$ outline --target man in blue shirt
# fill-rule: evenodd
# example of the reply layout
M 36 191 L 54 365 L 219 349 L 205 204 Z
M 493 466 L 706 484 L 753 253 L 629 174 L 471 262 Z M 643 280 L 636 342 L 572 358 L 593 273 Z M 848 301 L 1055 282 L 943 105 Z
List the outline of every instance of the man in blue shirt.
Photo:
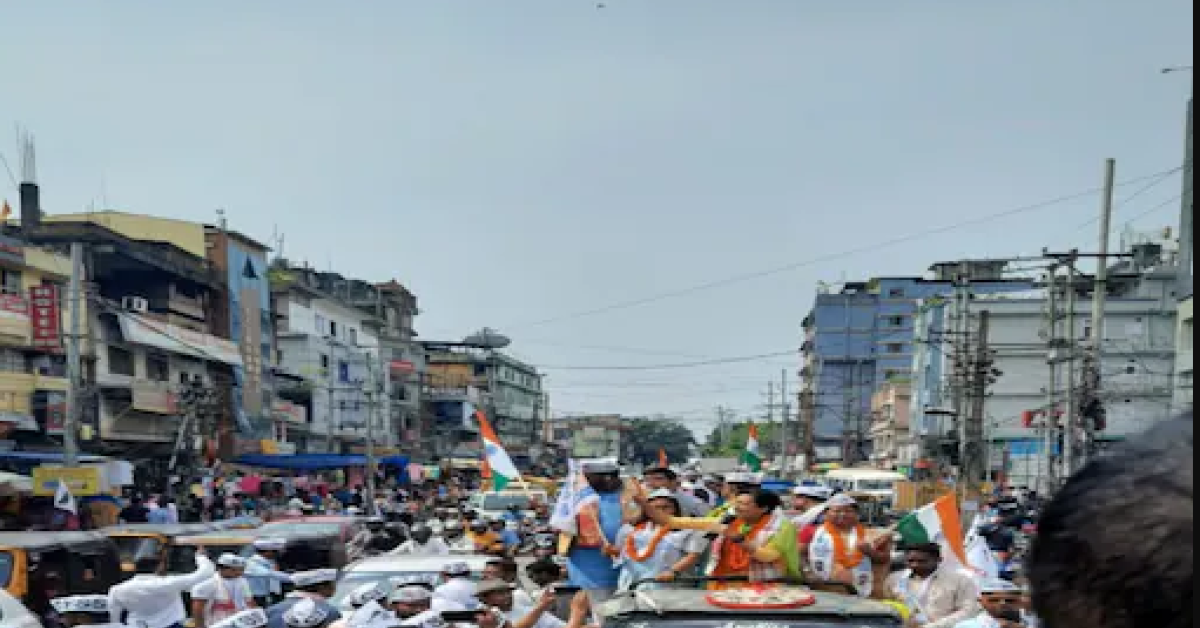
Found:
M 574 534 L 565 534 L 560 543 L 560 552 L 566 559 L 569 576 L 569 583 L 587 591 L 592 598 L 593 603 L 600 603 L 612 595 L 617 586 L 619 570 L 614 564 L 616 538 L 623 523 L 622 482 L 616 462 L 608 460 L 583 461 L 581 467 L 590 489 L 576 508 Z
M 327 600 L 335 594 L 338 571 L 334 569 L 319 569 L 291 574 L 291 578 L 296 590 L 291 593 L 282 601 L 267 608 L 268 628 L 286 628 L 283 616 L 289 609 L 302 599 L 308 598 L 321 607 L 329 614 L 327 621 L 332 621 L 340 618 L 342 614 Z

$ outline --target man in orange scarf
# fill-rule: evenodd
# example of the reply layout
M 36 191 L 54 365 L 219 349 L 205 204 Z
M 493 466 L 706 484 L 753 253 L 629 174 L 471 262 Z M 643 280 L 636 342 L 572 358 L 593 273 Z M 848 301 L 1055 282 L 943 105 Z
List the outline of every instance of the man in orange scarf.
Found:
M 818 528 L 810 543 L 801 547 L 801 554 L 807 558 L 807 567 L 819 581 L 850 585 L 860 597 L 870 597 L 875 592 L 876 584 L 882 585 L 882 579 L 876 579 L 876 567 L 886 568 L 890 562 L 891 544 L 890 534 L 886 534 L 872 538 L 859 519 L 856 500 L 847 494 L 838 494 L 828 500 L 825 512 L 825 523 Z

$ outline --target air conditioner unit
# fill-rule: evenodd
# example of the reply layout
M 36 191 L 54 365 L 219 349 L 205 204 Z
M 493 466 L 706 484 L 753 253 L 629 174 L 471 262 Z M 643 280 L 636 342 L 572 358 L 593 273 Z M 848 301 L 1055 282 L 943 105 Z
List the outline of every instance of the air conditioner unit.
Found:
M 147 313 L 149 304 L 146 298 L 138 296 L 126 296 L 122 298 L 121 303 L 122 308 L 126 310 L 141 313 Z

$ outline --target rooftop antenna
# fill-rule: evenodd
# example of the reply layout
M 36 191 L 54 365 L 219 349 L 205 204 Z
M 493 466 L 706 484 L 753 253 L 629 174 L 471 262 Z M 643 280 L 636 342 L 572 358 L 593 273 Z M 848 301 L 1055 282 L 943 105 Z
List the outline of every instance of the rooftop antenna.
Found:
M 217 216 L 217 225 L 219 229 L 223 232 L 227 231 L 227 222 L 226 213 L 225 209 L 221 208 L 217 208 L 215 212 Z
M 36 160 L 36 154 L 33 135 L 18 126 L 18 139 L 20 156 L 19 159 L 19 172 L 22 183 L 37 183 Z
M 285 234 L 278 229 L 278 225 L 273 226 L 273 232 L 271 241 L 277 258 L 283 258 L 284 254 Z

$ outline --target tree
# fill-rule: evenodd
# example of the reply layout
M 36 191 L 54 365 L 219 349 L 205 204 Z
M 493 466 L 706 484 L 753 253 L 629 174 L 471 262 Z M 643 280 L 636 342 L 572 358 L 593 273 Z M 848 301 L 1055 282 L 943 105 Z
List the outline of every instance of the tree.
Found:
M 749 426 L 748 422 L 728 424 L 726 427 L 714 429 L 709 435 L 702 450 L 703 456 L 716 457 L 740 457 L 744 450 L 747 442 Z M 778 451 L 778 423 L 761 422 L 756 424 L 758 430 L 760 452 L 763 457 L 768 459 L 774 456 Z
M 692 447 L 696 442 L 691 430 L 679 421 L 663 417 L 654 418 L 632 418 L 627 423 L 629 430 L 626 434 L 626 462 L 652 466 L 657 464 L 660 449 L 664 450 L 672 463 L 684 463 L 691 457 Z

